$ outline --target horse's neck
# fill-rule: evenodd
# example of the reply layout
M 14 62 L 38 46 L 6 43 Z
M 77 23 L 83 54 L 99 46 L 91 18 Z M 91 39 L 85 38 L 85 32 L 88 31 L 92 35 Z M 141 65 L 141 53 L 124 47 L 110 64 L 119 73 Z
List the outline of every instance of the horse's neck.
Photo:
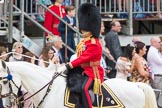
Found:
M 16 74 L 20 74 L 19 75 L 21 78 L 22 84 L 23 86 L 31 95 L 38 91 L 38 90 L 48 83 L 52 78 L 52 73 L 51 73 L 48 71 L 37 66 L 32 65 L 28 63 L 22 62 L 18 62 L 12 63 L 13 62 L 9 63 L 8 62 L 8 66 L 11 71 Z M 35 99 L 36 103 L 35 101 L 36 105 L 44 95 L 47 89 L 46 90 L 47 86 L 46 88 L 41 91 L 41 92 L 36 95 L 35 95 L 33 99 Z

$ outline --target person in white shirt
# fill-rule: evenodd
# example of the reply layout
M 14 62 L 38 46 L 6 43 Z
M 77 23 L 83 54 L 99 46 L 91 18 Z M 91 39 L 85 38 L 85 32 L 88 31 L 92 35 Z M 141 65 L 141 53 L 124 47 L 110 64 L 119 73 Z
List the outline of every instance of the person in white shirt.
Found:
M 53 70 L 54 67 L 57 67 L 53 64 L 59 64 L 59 60 L 58 56 L 54 55 L 54 51 L 55 52 L 53 48 L 50 46 L 45 46 L 42 51 L 42 53 L 40 57 L 40 59 L 38 65 L 44 68 L 47 68 L 49 70 Z
M 147 57 L 148 63 L 150 67 L 151 71 L 154 76 L 153 80 L 152 81 L 151 86 L 155 89 L 157 89 L 162 90 L 162 57 L 160 51 L 159 53 L 160 46 L 162 43 L 159 37 L 152 37 L 150 41 L 151 43 L 151 45 L 149 49 Z M 156 92 L 156 97 L 158 98 L 160 94 L 160 92 Z
M 55 51 L 54 55 L 59 57 L 59 63 L 61 64 L 65 63 L 65 60 L 63 58 L 60 50 L 61 50 L 63 46 L 63 42 L 60 36 L 55 35 L 55 37 L 51 38 L 49 41 L 50 44 L 51 42 L 53 50 Z

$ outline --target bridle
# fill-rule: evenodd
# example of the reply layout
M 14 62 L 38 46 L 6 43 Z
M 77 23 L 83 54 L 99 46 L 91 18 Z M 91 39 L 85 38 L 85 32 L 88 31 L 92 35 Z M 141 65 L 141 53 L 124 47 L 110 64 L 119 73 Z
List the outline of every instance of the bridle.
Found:
M 12 80 L 12 76 L 11 73 L 10 73 L 9 68 L 7 67 L 7 73 L 8 75 L 6 77 L 0 77 L 0 81 L 4 80 L 4 79 L 7 79 L 6 83 L 8 83 L 9 84 L 9 93 L 6 93 L 6 94 L 1 94 L 2 91 L 2 85 L 1 85 L 1 89 L 0 89 L 0 98 L 7 98 L 8 97 L 11 103 L 11 106 L 14 106 L 15 105 L 15 102 L 16 102 L 18 97 L 13 91 L 11 83 L 13 83 L 15 87 L 19 89 L 18 86 L 15 84 L 15 82 Z M 16 101 L 15 100 L 16 100 Z
M 58 73 L 54 74 L 54 75 L 50 81 L 36 92 L 35 93 L 24 100 L 25 101 L 29 99 L 44 89 L 46 86 L 47 88 L 47 89 L 45 94 L 41 100 L 35 108 L 39 108 L 42 104 L 47 96 L 51 90 L 52 86 L 54 80 L 59 76 L 65 77 L 66 76 L 62 76 L 61 73 Z M 49 87 L 47 87 L 47 86 L 48 86 Z
M 19 101 L 19 98 L 13 91 L 11 83 L 13 83 L 16 87 L 16 88 L 20 89 L 19 88 L 12 79 L 12 76 L 8 67 L 7 68 L 7 74 L 9 74 L 5 77 L 0 77 L 0 81 L 5 80 L 3 79 L 7 79 L 7 81 L 9 85 L 9 93 L 3 94 L 4 95 L 1 94 L 2 88 L 0 90 L 0 98 L 4 98 L 9 97 L 9 98 L 11 102 L 12 103 L 16 102 L 13 100 L 17 99 L 15 100 L 19 102 L 19 103 L 23 103 L 37 94 L 41 91 L 46 87 L 47 87 L 46 93 L 45 94 L 42 99 L 39 103 L 36 108 L 39 108 L 44 101 L 47 96 L 49 93 L 52 87 L 51 87 L 53 83 L 54 80 L 59 76 L 66 77 L 60 74 L 62 73 L 57 73 L 53 75 L 52 79 L 44 86 L 41 88 L 36 92 L 22 101 Z M 25 92 L 25 94 L 23 96 L 27 94 Z

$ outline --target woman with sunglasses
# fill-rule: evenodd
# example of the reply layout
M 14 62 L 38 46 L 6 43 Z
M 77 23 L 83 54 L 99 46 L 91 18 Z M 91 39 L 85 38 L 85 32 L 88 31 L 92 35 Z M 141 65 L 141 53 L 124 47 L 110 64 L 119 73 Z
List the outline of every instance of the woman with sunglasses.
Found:
M 12 56 L 9 57 L 9 62 L 14 61 L 23 61 L 24 59 L 25 58 L 21 55 L 23 52 L 23 47 L 21 42 L 16 42 L 13 44 L 12 51 L 15 52 Z

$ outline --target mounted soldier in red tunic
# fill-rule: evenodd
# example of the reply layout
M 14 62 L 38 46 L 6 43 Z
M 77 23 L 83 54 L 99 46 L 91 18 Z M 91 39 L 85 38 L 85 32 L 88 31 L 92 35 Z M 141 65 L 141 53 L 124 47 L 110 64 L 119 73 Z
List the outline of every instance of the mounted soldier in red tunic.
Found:
M 103 69 L 100 65 L 100 61 L 102 54 L 102 48 L 99 41 L 99 37 L 101 25 L 101 17 L 98 8 L 92 4 L 87 3 L 80 5 L 78 12 L 79 30 L 80 30 L 82 34 L 83 40 L 81 40 L 77 46 L 77 58 L 64 66 L 58 69 L 58 72 L 63 72 L 67 69 L 71 69 L 78 66 L 81 66 L 84 70 L 83 74 L 84 78 L 83 84 L 82 87 L 82 93 L 81 93 L 84 106 L 84 108 L 92 108 L 92 104 L 89 92 L 87 91 L 90 89 L 94 88 L 94 93 L 101 93 L 101 88 L 100 90 L 101 83 L 103 80 Z

